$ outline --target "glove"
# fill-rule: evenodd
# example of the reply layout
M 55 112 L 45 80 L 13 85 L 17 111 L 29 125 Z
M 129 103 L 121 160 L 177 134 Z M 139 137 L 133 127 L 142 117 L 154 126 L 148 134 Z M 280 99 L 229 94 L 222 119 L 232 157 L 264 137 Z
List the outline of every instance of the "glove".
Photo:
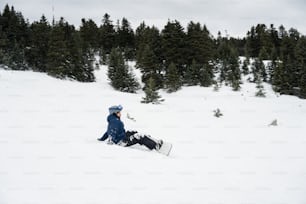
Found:
M 110 139 L 112 138 L 108 138 L 107 143 L 107 144 L 112 145 L 115 143 Z
M 138 132 L 136 131 L 127 131 L 126 134 L 127 137 L 129 137 L 134 135 Z

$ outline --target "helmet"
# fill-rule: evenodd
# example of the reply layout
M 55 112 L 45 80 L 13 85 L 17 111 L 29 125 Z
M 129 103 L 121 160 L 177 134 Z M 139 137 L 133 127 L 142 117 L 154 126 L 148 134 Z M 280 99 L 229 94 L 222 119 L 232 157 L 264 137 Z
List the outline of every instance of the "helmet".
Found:
M 109 114 L 118 113 L 119 112 L 124 108 L 120 105 L 117 105 L 109 107 Z

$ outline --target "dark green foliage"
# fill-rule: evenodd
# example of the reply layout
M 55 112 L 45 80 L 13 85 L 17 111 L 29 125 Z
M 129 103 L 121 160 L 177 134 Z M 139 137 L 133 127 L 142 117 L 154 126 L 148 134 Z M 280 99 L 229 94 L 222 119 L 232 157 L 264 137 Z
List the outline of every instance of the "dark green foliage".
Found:
M 23 15 L 19 12 L 15 11 L 14 7 L 10 7 L 6 5 L 3 12 L 0 16 L 0 32 L 0 62 L 7 66 L 11 68 L 11 69 L 22 70 L 28 69 L 28 65 L 26 61 L 25 54 L 26 47 L 28 46 L 29 40 L 29 26 L 24 19 Z
M 161 40 L 158 28 L 152 27 L 151 28 L 142 23 L 136 30 L 135 40 L 136 46 L 136 66 L 141 70 L 142 74 L 142 82 L 147 83 L 148 79 L 152 77 L 157 85 L 157 89 L 163 88 L 163 77 L 161 73 L 163 69 L 161 57 Z
M 104 54 L 110 54 L 112 48 L 117 47 L 117 46 L 115 43 L 116 38 L 116 34 L 113 23 L 112 22 L 110 19 L 110 15 L 106 13 L 103 18 L 102 23 L 102 24 L 99 29 L 99 46 L 104 49 L 102 50 L 106 53 Z
M 47 64 L 47 58 L 49 47 L 49 41 L 51 29 L 51 27 L 44 16 L 42 16 L 39 22 L 34 22 L 31 26 L 30 45 L 26 52 L 26 57 L 29 64 L 32 68 L 34 70 L 42 72 L 46 72 L 47 70 L 46 66 Z
M 200 81 L 200 75 L 201 65 L 196 62 L 196 60 L 193 60 L 191 65 L 188 65 L 187 69 L 185 73 L 184 80 L 187 85 L 191 86 L 198 85 Z
M 243 62 L 242 69 L 242 73 L 245 75 L 249 74 L 249 67 L 248 67 L 250 63 L 248 58 L 246 58 Z
M 300 77 L 299 79 L 299 83 L 300 95 L 302 98 L 306 98 L 306 37 L 304 36 L 298 40 L 296 48 L 297 69 L 299 72 Z
M 229 83 L 232 87 L 234 91 L 238 91 L 240 89 L 241 79 L 241 74 L 239 64 L 238 52 L 237 51 L 234 47 L 232 47 L 227 38 L 222 38 L 224 39 L 219 39 L 219 45 L 217 51 L 218 60 L 220 65 L 219 64 L 220 74 L 220 82 L 224 82 L 223 81 L 227 84 Z
M 229 61 L 229 69 L 227 74 L 228 80 L 230 83 L 234 91 L 238 91 L 240 89 L 241 79 L 241 74 L 239 66 L 238 58 L 238 54 L 236 50 L 232 49 L 230 50 Z
M 181 82 L 179 72 L 178 74 L 178 70 L 175 64 L 173 63 L 171 63 L 168 68 L 165 77 L 165 84 L 166 88 L 169 93 L 177 91 L 181 86 Z
M 162 59 L 161 54 L 162 56 L 161 47 L 161 37 L 158 29 L 153 26 L 154 27 L 149 27 L 144 24 L 146 23 L 141 23 L 141 24 L 136 30 L 135 38 L 136 52 L 136 59 L 137 63 L 136 66 L 140 68 L 141 68 L 142 65 L 141 65 L 143 58 L 144 60 L 143 55 L 146 48 L 148 46 L 151 50 L 153 54 L 154 58 L 154 63 L 156 66 L 156 71 L 160 73 L 160 66 Z
M 133 60 L 135 57 L 135 37 L 134 32 L 131 27 L 130 24 L 126 18 L 123 18 L 119 27 L 118 25 L 116 44 L 123 50 L 125 59 L 129 60 Z
M 260 79 L 266 82 L 267 80 L 267 75 L 265 66 L 262 60 L 258 58 L 255 58 L 254 62 L 252 64 L 251 68 L 253 76 L 253 82 L 256 82 L 258 79 L 258 77 L 262 78 Z
M 212 61 L 213 53 L 213 41 L 208 30 L 207 30 L 206 26 L 202 27 L 200 23 L 196 23 L 190 22 L 188 25 L 187 29 L 186 42 L 186 54 L 185 58 L 187 58 L 188 62 L 188 64 L 191 64 L 193 60 L 200 64 L 207 64 L 211 59 Z
M 144 21 L 134 32 L 128 20 L 124 18 L 114 26 L 109 14 L 104 14 L 101 25 L 97 26 L 94 21 L 82 19 L 80 28 L 77 30 L 62 18 L 57 22 L 53 21 L 51 26 L 43 15 L 40 20 L 29 24 L 20 12 L 16 12 L 13 6 L 6 5 L 0 15 L 0 64 L 7 68 L 21 70 L 30 69 L 47 73 L 53 76 L 61 78 L 69 78 L 84 82 L 94 81 L 93 66 L 95 53 L 100 55 L 100 64 L 110 64 L 110 53 L 113 48 L 118 48 L 122 58 L 120 67 L 126 67 L 125 60 L 136 60 L 136 67 L 142 71 L 142 81 L 148 86 L 150 77 L 154 80 L 156 90 L 166 88 L 171 92 L 176 91 L 182 84 L 191 85 L 211 86 L 213 84 L 218 84 L 214 79 L 214 75 L 220 76 L 219 82 L 232 86 L 234 90 L 239 90 L 241 82 L 241 72 L 245 75 L 249 74 L 248 61 L 244 61 L 241 70 L 239 69 L 238 56 L 255 59 L 251 67 L 254 78 L 253 82 L 260 80 L 273 84 L 273 89 L 283 94 L 290 94 L 305 97 L 306 83 L 305 59 L 306 47 L 305 38 L 294 28 L 287 29 L 282 25 L 276 29 L 272 23 L 269 27 L 264 24 L 253 25 L 244 38 L 222 37 L 220 31 L 216 39 L 211 35 L 206 26 L 190 21 L 185 32 L 179 21 L 168 21 L 161 32 L 155 27 L 146 26 Z M 130 87 L 135 81 L 128 71 L 123 71 L 122 76 L 129 76 L 122 87 Z M 134 92 L 134 89 L 118 88 L 124 91 Z M 266 59 L 267 67 L 262 63 Z
M 200 69 L 199 72 L 199 81 L 201 86 L 208 87 L 212 85 L 213 83 L 213 77 L 212 66 L 209 64 L 203 64 Z
M 176 21 L 172 22 L 168 21 L 167 25 L 164 28 L 161 33 L 161 42 L 162 40 L 161 49 L 163 54 L 162 56 L 165 68 L 169 67 L 170 63 L 174 63 L 177 67 L 180 74 L 181 75 L 182 75 L 184 71 L 184 67 L 187 63 L 186 56 L 185 58 L 186 50 L 186 45 L 185 38 L 186 40 L 186 35 L 183 28 L 178 21 L 174 20 Z
M 69 53 L 65 37 L 65 23 L 63 18 L 62 18 L 59 23 L 58 23 L 54 25 L 50 34 L 50 37 L 48 45 L 49 48 L 47 57 L 48 61 L 47 62 L 46 71 L 51 75 L 60 78 L 64 78 L 68 75 L 69 71 L 69 67 L 70 63 L 67 59 L 68 59 Z M 67 23 L 66 26 L 68 26 Z
M 81 40 L 79 34 L 75 31 L 74 27 L 70 25 L 61 18 L 61 20 L 53 26 L 51 33 L 48 47 L 49 47 L 47 58 L 48 59 L 46 68 L 48 73 L 49 74 L 58 78 L 69 78 L 84 82 L 91 82 L 95 80 L 93 73 L 93 60 L 91 55 L 87 50 L 82 48 Z
M 299 84 L 300 92 L 300 96 L 305 99 L 306 99 L 306 67 L 304 66 L 301 72 L 300 85 Z
M 165 100 L 160 98 L 162 97 L 158 94 L 158 92 L 156 88 L 155 82 L 153 78 L 149 78 L 145 87 L 145 89 L 144 91 L 146 96 L 145 96 L 141 102 L 144 103 L 149 103 L 158 104 L 164 101 Z
M 82 49 L 89 51 L 89 50 L 96 51 L 99 49 L 99 43 L 98 45 L 99 39 L 99 29 L 93 20 L 89 19 L 90 20 L 85 20 L 84 17 L 81 21 L 82 23 L 79 30 L 81 41 L 82 39 Z
M 248 56 L 251 57 L 259 57 L 260 52 L 263 58 L 261 59 L 268 59 L 270 58 L 269 53 L 271 53 L 272 48 L 276 46 L 279 46 L 276 39 L 273 38 L 275 38 L 277 34 L 274 29 L 273 25 L 272 24 L 270 29 L 267 29 L 266 25 L 262 24 L 258 24 L 255 28 L 254 25 L 249 32 L 248 30 L 246 41 L 246 51 Z
M 139 85 L 135 79 L 133 75 L 129 70 L 128 66 L 124 61 L 124 59 L 120 49 L 117 49 L 113 48 L 110 55 L 108 70 L 108 77 L 110 80 L 112 87 L 113 87 L 117 90 L 124 92 L 135 93 L 138 88 L 139 90 Z
M 141 56 L 140 60 L 139 60 L 137 65 L 140 69 L 142 73 L 142 83 L 143 81 L 146 85 L 148 80 L 148 79 L 153 78 L 157 85 L 157 87 L 158 89 L 163 87 L 162 74 L 161 76 L 160 69 L 160 65 L 158 62 L 157 57 L 149 45 L 146 45 Z
M 257 76 L 256 79 L 256 85 L 257 93 L 256 91 L 255 96 L 260 97 L 265 97 L 264 87 L 262 83 L 262 78 L 259 76 Z

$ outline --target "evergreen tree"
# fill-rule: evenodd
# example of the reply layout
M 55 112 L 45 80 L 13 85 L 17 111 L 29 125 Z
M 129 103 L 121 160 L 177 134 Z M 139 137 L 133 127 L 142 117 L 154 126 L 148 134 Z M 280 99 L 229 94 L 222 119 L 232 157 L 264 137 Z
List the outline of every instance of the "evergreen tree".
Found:
M 31 26 L 30 45 L 26 53 L 27 61 L 31 67 L 35 70 L 42 72 L 46 72 L 47 60 L 47 58 L 49 47 L 48 47 L 51 29 L 51 27 L 48 22 L 45 16 L 43 15 L 40 20 L 39 22 L 34 22 Z
M 300 97 L 304 98 L 305 100 L 306 98 L 306 66 L 303 66 L 303 68 L 301 72 L 301 76 L 299 85 L 300 91 Z
M 67 76 L 69 77 L 77 80 L 83 82 L 91 82 L 95 81 L 95 77 L 93 73 L 94 69 L 94 56 L 92 52 L 91 53 L 89 49 L 82 48 L 82 41 L 80 36 L 78 32 L 74 32 L 72 35 L 71 40 L 72 40 L 70 44 L 71 47 L 69 47 L 71 60 L 71 67 L 72 71 L 71 72 L 71 76 Z
M 69 51 L 67 47 L 65 36 L 65 23 L 63 18 L 61 18 L 59 22 L 54 25 L 50 33 L 50 37 L 48 45 L 47 62 L 46 69 L 48 73 L 49 74 L 58 78 L 64 78 L 68 75 L 70 62 L 68 61 Z
M 141 102 L 144 103 L 149 103 L 158 104 L 164 101 L 164 99 L 161 99 L 161 97 L 158 93 L 156 88 L 154 79 L 152 78 L 150 78 L 147 82 L 147 84 L 144 91 L 146 96 L 145 96 Z
M 127 59 L 131 60 L 135 58 L 135 39 L 134 32 L 131 27 L 130 24 L 126 18 L 123 18 L 121 22 L 121 26 L 118 27 L 117 35 L 117 39 L 116 40 L 118 45 L 124 52 L 125 59 Z
M 201 86 L 208 87 L 212 85 L 213 83 L 213 76 L 212 69 L 209 64 L 203 64 L 200 69 L 199 72 L 199 81 Z
M 188 64 L 192 64 L 192 60 L 196 60 L 198 63 L 203 64 L 208 64 L 209 61 L 212 60 L 213 54 L 213 42 L 210 36 L 210 34 L 205 25 L 202 29 L 202 26 L 198 23 L 190 22 L 188 25 L 187 29 L 186 42 L 186 56 L 185 56 L 188 60 Z
M 260 97 L 265 97 L 264 87 L 262 83 L 263 83 L 262 80 L 263 79 L 259 76 L 257 76 L 256 79 L 257 79 L 256 81 L 256 85 L 257 93 L 256 91 L 255 96 Z M 257 74 L 259 74 L 258 72 Z
M 187 64 L 185 56 L 186 50 L 185 35 L 183 27 L 182 27 L 178 21 L 170 22 L 169 20 L 167 24 L 164 28 L 161 33 L 162 42 L 161 46 L 165 68 L 168 68 L 171 62 L 175 63 L 176 64 L 179 71 L 180 75 L 183 75 L 185 66 Z
M 98 44 L 99 36 L 99 30 L 97 26 L 94 21 L 90 19 L 89 20 L 85 20 L 84 18 L 82 19 L 81 20 L 81 24 L 82 23 L 79 30 L 81 41 L 82 39 L 82 49 L 85 50 L 92 52 L 92 53 L 98 50 L 99 46 Z
M 298 42 L 296 48 L 296 53 L 297 65 L 297 69 L 299 72 L 300 78 L 298 84 L 298 86 L 300 90 L 300 94 L 299 94 L 302 98 L 306 98 L 306 37 L 304 36 L 298 40 Z
M 236 50 L 232 49 L 230 49 L 229 60 L 228 58 L 229 63 L 229 67 L 227 75 L 228 76 L 228 80 L 230 83 L 234 91 L 238 91 L 240 89 L 241 79 L 241 74 L 239 64 L 238 54 Z
M 110 55 L 108 70 L 108 78 L 110 79 L 112 87 L 113 87 L 117 90 L 124 92 L 135 93 L 139 86 L 133 75 L 129 70 L 128 66 L 127 65 L 124 61 L 123 56 L 120 50 L 118 49 L 113 48 Z
M 47 56 L 48 58 L 46 67 L 48 74 L 61 79 L 65 78 L 69 78 L 84 82 L 91 82 L 95 80 L 93 73 L 93 56 L 86 49 L 82 49 L 82 42 L 79 33 L 75 31 L 74 26 L 69 25 L 62 17 L 59 22 L 54 25 L 50 34 L 50 38 L 48 46 L 49 48 Z
M 99 48 L 99 53 L 98 51 L 99 55 L 99 59 L 100 57 L 99 62 L 101 65 L 107 65 L 109 63 L 107 55 L 103 48 Z
M 260 50 L 259 54 L 259 58 L 263 60 L 266 60 L 270 58 L 268 53 L 266 49 L 266 47 L 262 47 Z
M 162 76 L 161 75 L 159 66 L 157 58 L 153 51 L 149 45 L 146 45 L 142 55 L 141 54 L 142 58 L 137 62 L 138 64 L 137 66 L 139 67 L 142 73 L 142 83 L 143 81 L 146 85 L 148 80 L 148 79 L 153 78 L 155 82 L 155 83 L 159 84 L 157 86 L 157 88 L 162 88 L 163 86 Z
M 220 74 L 219 75 L 219 80 L 221 83 L 225 81 L 227 81 L 227 75 L 229 68 L 229 59 L 230 47 L 227 39 L 226 38 L 222 38 L 220 33 L 218 38 L 217 45 L 218 45 L 216 53 L 216 57 Z
M 220 66 L 220 82 L 221 82 L 225 81 L 226 85 L 228 83 L 232 86 L 233 90 L 237 91 L 240 89 L 241 79 L 241 74 L 240 70 L 238 53 L 234 46 L 230 45 L 231 44 L 227 41 L 229 40 L 225 38 L 224 39 L 220 39 L 221 41 L 217 50 L 218 55 L 218 59 Z
M 273 82 L 275 67 L 276 69 L 278 59 L 277 52 L 277 51 L 276 47 L 273 47 L 271 54 L 271 61 L 268 63 L 267 68 L 268 73 L 267 74 L 269 77 L 268 82 L 272 84 Z
M 110 19 L 110 15 L 106 13 L 103 17 L 102 24 L 99 29 L 99 46 L 102 48 L 106 55 L 110 54 L 110 53 L 112 49 L 113 48 L 117 46 L 115 43 L 116 34 L 113 23 L 112 22 Z
M 243 62 L 242 69 L 242 73 L 245 75 L 249 74 L 249 67 L 248 67 L 250 63 L 248 58 L 246 58 Z
M 200 83 L 201 73 L 200 75 L 201 65 L 196 62 L 196 60 L 192 60 L 192 64 L 188 66 L 185 74 L 184 79 L 185 83 L 190 86 L 198 85 Z
M 28 69 L 28 65 L 26 61 L 25 54 L 25 49 L 28 45 L 29 39 L 28 41 L 29 35 L 29 24 L 25 21 L 23 16 L 20 12 L 16 12 L 13 6 L 10 8 L 6 5 L 3 12 L 1 16 L 1 32 L 0 36 L 2 37 L 0 40 L 0 53 L 2 53 L 0 56 L 1 57 L 0 61 L 12 69 L 23 70 Z
M 168 68 L 167 70 L 168 70 L 165 77 L 165 84 L 166 88 L 169 93 L 177 91 L 181 86 L 180 77 L 180 76 L 177 69 L 176 65 L 173 63 L 171 63 Z
M 142 81 L 146 84 L 147 80 L 151 77 L 153 77 L 158 87 L 156 88 L 163 88 L 162 71 L 163 69 L 161 57 L 161 51 L 160 49 L 161 43 L 159 31 L 157 28 L 153 27 L 151 28 L 142 23 L 136 30 L 135 38 L 136 46 L 136 67 L 140 68 L 142 75 Z
M 283 63 L 279 61 L 280 62 L 277 62 L 275 67 L 274 70 L 273 78 L 272 83 L 274 91 L 279 92 L 281 91 L 283 82 L 284 72 Z

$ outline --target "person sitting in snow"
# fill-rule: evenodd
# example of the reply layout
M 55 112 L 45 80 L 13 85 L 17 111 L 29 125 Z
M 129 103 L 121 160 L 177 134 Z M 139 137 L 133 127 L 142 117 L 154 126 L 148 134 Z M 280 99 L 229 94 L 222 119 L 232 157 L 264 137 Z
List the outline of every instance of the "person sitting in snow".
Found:
M 121 112 L 123 108 L 121 105 L 117 105 L 119 106 L 111 106 L 109 109 L 109 114 L 107 118 L 108 124 L 107 130 L 101 138 L 98 138 L 99 141 L 104 141 L 108 139 L 108 143 L 113 144 L 117 144 L 126 147 L 138 144 L 146 146 L 147 148 L 151 150 L 156 149 L 154 150 L 159 150 L 163 143 L 163 141 L 161 140 L 156 140 L 149 136 L 140 134 L 136 131 L 125 131 L 123 122 L 121 120 Z

